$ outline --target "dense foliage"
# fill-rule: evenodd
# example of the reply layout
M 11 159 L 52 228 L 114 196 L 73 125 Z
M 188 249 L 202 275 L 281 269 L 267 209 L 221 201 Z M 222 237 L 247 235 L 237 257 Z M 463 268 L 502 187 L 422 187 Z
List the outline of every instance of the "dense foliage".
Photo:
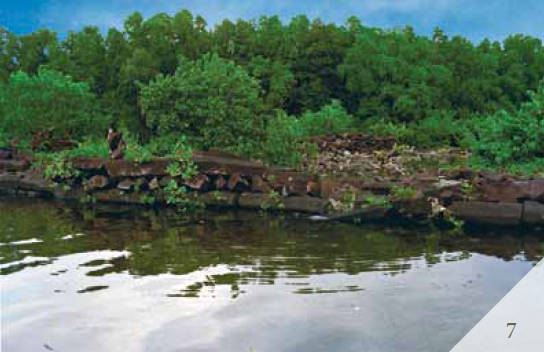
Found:
M 200 148 L 221 147 L 265 158 L 272 162 L 292 165 L 300 158 L 303 139 L 311 135 L 358 129 L 363 132 L 395 135 L 404 143 L 430 148 L 441 146 L 468 146 L 488 165 L 505 165 L 516 160 L 542 157 L 542 120 L 540 112 L 542 89 L 535 93 L 544 75 L 544 47 L 540 39 L 518 34 L 510 36 L 501 42 L 486 40 L 476 44 L 459 36 L 449 37 L 437 27 L 431 37 L 416 34 L 411 27 L 387 30 L 365 26 L 354 16 L 341 26 L 298 15 L 285 24 L 276 15 L 252 21 L 224 21 L 209 29 L 204 18 L 183 10 L 171 16 L 162 12 L 145 20 L 140 13 L 130 14 L 121 30 L 112 28 L 105 34 L 90 25 L 60 41 L 54 32 L 44 29 L 20 37 L 0 27 L 0 122 L 0 146 L 13 135 L 27 136 L 32 130 L 49 129 L 76 137 L 105 128 L 98 106 L 107 108 L 114 121 L 125 127 L 133 139 L 131 155 L 148 158 L 139 145 L 157 146 L 156 140 L 169 141 L 185 135 Z M 87 145 L 87 150 L 104 149 Z
M 160 74 L 141 90 L 141 105 L 147 127 L 156 135 L 183 134 L 197 139 L 204 148 L 217 147 L 230 147 L 242 145 L 259 134 L 263 127 L 262 116 L 263 108 L 259 93 L 258 82 L 247 74 L 243 69 L 231 62 L 214 55 L 206 55 L 196 61 L 182 59 L 175 75 L 167 76 Z
M 511 113 L 502 110 L 494 114 L 475 119 L 473 125 L 473 132 L 470 136 L 470 145 L 473 151 L 493 165 L 505 166 L 516 162 L 521 163 L 532 161 L 544 157 L 544 82 L 536 92 L 530 92 L 531 100 L 523 104 L 518 111 Z
M 107 118 L 103 116 L 97 108 L 97 102 L 87 83 L 83 82 L 74 82 L 71 77 L 62 74 L 58 72 L 45 69 L 40 69 L 35 76 L 20 71 L 11 75 L 9 83 L 0 83 L 0 128 L 4 134 L 22 136 L 29 136 L 32 131 L 49 130 L 53 135 L 68 136 L 74 138 L 78 138 L 95 133 L 103 134 L 107 127 Z

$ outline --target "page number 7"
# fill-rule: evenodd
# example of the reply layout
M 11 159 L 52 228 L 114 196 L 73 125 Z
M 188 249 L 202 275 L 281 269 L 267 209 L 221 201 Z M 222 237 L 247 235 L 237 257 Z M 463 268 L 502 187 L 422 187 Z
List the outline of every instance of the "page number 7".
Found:
M 507 338 L 511 338 L 511 337 L 513 333 L 517 323 L 508 323 L 506 324 L 507 328 L 511 327 L 511 329 L 507 337 Z

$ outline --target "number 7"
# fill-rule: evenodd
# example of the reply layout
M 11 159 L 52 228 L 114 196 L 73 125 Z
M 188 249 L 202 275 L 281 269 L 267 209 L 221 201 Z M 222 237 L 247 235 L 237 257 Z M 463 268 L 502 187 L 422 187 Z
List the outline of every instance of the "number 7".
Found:
M 511 338 L 511 337 L 513 333 L 517 323 L 508 323 L 506 324 L 507 328 L 511 326 L 512 326 L 512 328 L 510 332 L 507 337 L 507 338 Z

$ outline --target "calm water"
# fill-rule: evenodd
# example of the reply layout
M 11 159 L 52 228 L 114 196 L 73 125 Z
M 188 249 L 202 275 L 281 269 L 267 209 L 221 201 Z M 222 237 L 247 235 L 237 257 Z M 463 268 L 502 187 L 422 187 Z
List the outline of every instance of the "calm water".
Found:
M 322 351 L 447 351 L 512 287 L 527 273 L 544 252 L 544 235 L 508 232 L 452 236 L 423 230 L 317 223 L 291 217 L 266 216 L 255 213 L 206 213 L 191 217 L 184 217 L 173 213 L 116 209 L 80 210 L 57 203 L 0 199 L 0 259 L 2 298 L 2 351 Z

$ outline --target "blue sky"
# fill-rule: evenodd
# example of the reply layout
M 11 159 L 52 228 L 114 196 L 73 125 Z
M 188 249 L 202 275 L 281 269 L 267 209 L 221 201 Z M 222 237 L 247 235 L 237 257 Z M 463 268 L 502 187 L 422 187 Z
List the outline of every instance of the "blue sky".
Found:
M 413 26 L 418 33 L 429 34 L 435 26 L 440 26 L 450 35 L 460 34 L 474 41 L 479 41 L 485 37 L 500 40 L 512 33 L 522 33 L 544 38 L 544 0 L 0 0 L 0 25 L 19 34 L 30 32 L 42 27 L 46 27 L 56 31 L 63 37 L 69 30 L 77 30 L 88 24 L 98 25 L 103 31 L 112 26 L 121 27 L 124 18 L 133 11 L 139 11 L 147 16 L 160 12 L 174 13 L 183 8 L 187 8 L 194 14 L 201 14 L 211 26 L 226 17 L 233 20 L 240 18 L 248 19 L 257 18 L 261 15 L 279 15 L 284 21 L 299 13 L 342 24 L 351 14 L 359 17 L 363 23 L 374 26 L 387 27 L 409 24 Z

